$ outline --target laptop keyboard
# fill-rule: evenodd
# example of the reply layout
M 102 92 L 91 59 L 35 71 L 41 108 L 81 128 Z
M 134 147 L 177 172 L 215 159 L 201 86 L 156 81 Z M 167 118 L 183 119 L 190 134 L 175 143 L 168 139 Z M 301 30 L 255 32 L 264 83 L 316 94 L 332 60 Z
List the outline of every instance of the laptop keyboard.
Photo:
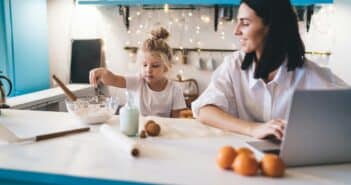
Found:
M 280 151 L 280 148 L 281 140 L 279 140 L 274 137 L 268 137 L 263 140 L 259 141 L 255 141 L 247 142 L 247 143 L 258 150 L 263 152 L 266 153 L 270 153 L 279 155 Z

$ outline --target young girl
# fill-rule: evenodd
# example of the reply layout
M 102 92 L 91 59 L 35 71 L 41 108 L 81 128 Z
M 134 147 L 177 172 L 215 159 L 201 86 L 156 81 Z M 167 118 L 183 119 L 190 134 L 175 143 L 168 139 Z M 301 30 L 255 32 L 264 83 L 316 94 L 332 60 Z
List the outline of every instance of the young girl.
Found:
M 106 85 L 110 85 L 122 88 L 126 88 L 129 92 L 133 93 L 140 111 L 143 116 L 153 115 L 165 117 L 178 117 L 180 111 L 186 108 L 186 106 L 182 90 L 179 85 L 172 81 L 167 79 L 166 75 L 171 67 L 172 54 L 171 49 L 165 41 L 169 35 L 168 31 L 162 27 L 151 31 L 152 37 L 145 40 L 138 54 L 137 61 L 141 66 L 141 73 L 134 76 L 123 76 L 116 74 L 114 74 L 110 71 L 104 68 L 97 68 L 90 71 L 90 83 L 95 86 L 100 82 Z

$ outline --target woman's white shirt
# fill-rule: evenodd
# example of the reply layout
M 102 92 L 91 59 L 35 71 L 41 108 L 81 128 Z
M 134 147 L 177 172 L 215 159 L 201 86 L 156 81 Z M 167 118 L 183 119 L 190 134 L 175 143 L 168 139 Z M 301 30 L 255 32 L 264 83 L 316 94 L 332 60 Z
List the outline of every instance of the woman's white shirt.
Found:
M 125 76 L 126 82 L 126 89 L 133 94 L 135 98 L 135 102 L 139 109 L 140 113 L 144 116 L 149 116 L 151 115 L 165 117 L 171 117 L 171 111 L 174 110 L 185 109 L 186 107 L 185 101 L 182 90 L 180 86 L 174 82 L 168 79 L 165 89 L 161 91 L 155 91 L 151 89 L 143 78 L 139 75 L 139 76 Z
M 274 79 L 267 84 L 261 79 L 255 79 L 254 74 L 255 64 L 253 63 L 248 70 L 242 70 L 241 65 L 245 55 L 242 51 L 238 51 L 229 56 L 225 57 L 223 64 L 215 71 L 207 88 L 196 101 L 192 103 L 192 109 L 195 117 L 198 117 L 200 108 L 206 105 L 214 105 L 235 117 L 246 120 L 260 122 L 265 122 L 274 119 L 283 119 L 287 120 L 292 99 L 292 95 L 296 89 L 303 90 L 314 89 L 348 88 L 347 84 L 336 76 L 327 68 L 323 68 L 311 61 L 307 60 L 302 68 L 297 68 L 296 70 L 287 72 L 287 65 L 281 65 L 278 69 Z

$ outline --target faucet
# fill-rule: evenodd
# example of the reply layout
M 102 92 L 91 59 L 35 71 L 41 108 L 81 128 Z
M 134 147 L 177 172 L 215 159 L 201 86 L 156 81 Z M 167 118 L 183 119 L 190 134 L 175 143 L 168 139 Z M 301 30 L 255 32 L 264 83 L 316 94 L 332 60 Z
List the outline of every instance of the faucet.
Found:
M 5 77 L 7 76 L 0 75 L 0 109 L 3 108 L 9 108 L 11 107 L 6 104 L 6 96 L 9 96 L 12 89 L 12 84 L 9 78 Z M 9 85 L 9 90 L 7 94 L 6 93 L 4 86 L 1 80 L 2 79 L 4 79 Z M 1 115 L 1 111 L 0 113 Z

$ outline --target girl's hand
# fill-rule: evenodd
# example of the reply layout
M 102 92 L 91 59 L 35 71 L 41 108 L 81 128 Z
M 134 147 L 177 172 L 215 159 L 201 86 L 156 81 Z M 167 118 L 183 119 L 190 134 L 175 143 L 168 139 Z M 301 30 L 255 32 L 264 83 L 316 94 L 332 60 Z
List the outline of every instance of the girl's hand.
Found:
M 262 124 L 258 124 L 253 127 L 251 131 L 251 135 L 256 138 L 261 139 L 265 138 L 265 137 L 273 135 L 274 136 L 278 139 L 281 140 L 283 136 L 283 132 L 286 124 L 286 121 L 284 120 L 278 119 L 274 119 Z
M 89 74 L 89 78 L 90 84 L 91 84 L 95 87 L 97 87 L 98 83 L 100 82 L 106 85 L 109 85 L 113 83 L 113 79 L 114 77 L 113 73 L 108 70 L 104 68 L 96 68 L 92 70 L 91 70 Z

